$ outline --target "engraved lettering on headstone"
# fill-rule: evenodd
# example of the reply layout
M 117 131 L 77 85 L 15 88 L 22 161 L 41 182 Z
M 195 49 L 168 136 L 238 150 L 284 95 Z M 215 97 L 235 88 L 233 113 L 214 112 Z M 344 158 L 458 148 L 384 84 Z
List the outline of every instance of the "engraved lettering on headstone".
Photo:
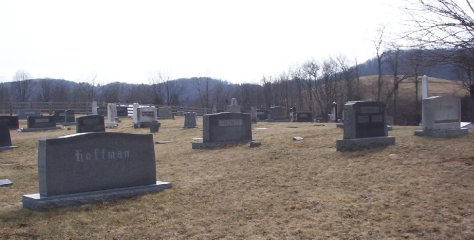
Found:
M 218 126 L 221 127 L 227 127 L 238 126 L 242 126 L 243 122 L 243 120 L 241 119 L 220 119 L 222 120 L 218 120 Z

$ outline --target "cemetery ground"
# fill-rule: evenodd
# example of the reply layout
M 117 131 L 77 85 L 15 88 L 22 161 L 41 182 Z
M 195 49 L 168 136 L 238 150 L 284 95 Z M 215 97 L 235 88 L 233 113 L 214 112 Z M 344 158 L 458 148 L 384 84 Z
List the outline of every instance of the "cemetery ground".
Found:
M 336 139 L 342 139 L 342 130 L 333 123 L 272 123 L 260 122 L 253 125 L 253 138 L 262 141 L 261 147 L 249 148 L 248 144 L 211 150 L 191 150 L 191 138 L 202 137 L 202 116 L 198 121 L 198 128 L 183 129 L 183 116 L 174 120 L 162 120 L 159 132 L 154 135 L 154 141 L 173 141 L 173 143 L 155 145 L 158 180 L 172 182 L 173 188 L 161 192 L 134 198 L 38 212 L 21 208 L 21 195 L 38 192 L 37 146 L 38 138 L 62 136 L 75 133 L 75 129 L 23 133 L 11 132 L 13 144 L 20 148 L 0 153 L 0 178 L 7 178 L 13 181 L 13 185 L 0 188 L 0 239 L 251 239 L 474 239 L 474 134 L 455 138 L 440 139 L 414 136 L 414 131 L 420 127 L 394 126 L 389 135 L 396 136 L 396 145 L 355 152 L 336 152 Z M 123 119 L 118 128 L 106 130 L 111 132 L 148 133 L 149 129 L 133 129 L 131 119 Z M 302 141 L 292 141 L 293 136 L 303 137 Z

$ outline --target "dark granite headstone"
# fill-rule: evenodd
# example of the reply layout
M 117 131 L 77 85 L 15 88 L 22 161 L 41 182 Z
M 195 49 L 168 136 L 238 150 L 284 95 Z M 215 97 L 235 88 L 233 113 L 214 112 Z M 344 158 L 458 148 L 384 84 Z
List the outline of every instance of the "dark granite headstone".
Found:
M 0 150 L 5 150 L 13 148 L 11 140 L 10 131 L 9 126 L 3 123 L 0 123 Z
M 235 113 L 223 112 L 225 113 L 207 114 L 203 116 L 203 143 L 193 143 L 192 147 L 195 149 L 202 148 L 207 148 L 226 145 L 238 144 L 248 142 L 252 140 L 251 123 L 250 114 L 242 113 Z
M 37 210 L 74 205 L 134 196 L 152 192 L 156 192 L 171 187 L 170 183 L 156 182 L 156 164 L 153 139 L 152 134 L 106 133 L 82 133 L 55 138 L 43 139 L 39 140 L 38 155 L 39 194 L 23 195 L 23 206 L 30 209 Z
M 105 132 L 105 129 L 104 116 L 96 115 L 87 115 L 89 116 L 85 116 L 77 118 L 76 127 L 76 132 L 78 133 L 93 132 Z
M 184 128 L 196 128 L 197 124 L 196 118 L 197 120 L 197 116 L 196 112 L 185 112 L 184 115 L 184 120 L 185 118 L 184 124 Z
M 149 123 L 150 133 L 155 133 L 159 131 L 160 123 L 157 121 L 153 121 Z
M 0 116 L 0 124 L 4 123 L 5 124 L 11 129 L 19 129 L 19 121 L 18 116 Z
M 361 101 L 354 101 L 348 102 L 344 105 L 344 140 L 336 140 L 337 150 L 341 151 L 354 150 L 379 146 L 391 145 L 395 143 L 395 138 L 388 135 L 388 130 L 386 120 L 385 104 L 381 102 Z
M 312 112 L 306 111 L 301 111 L 294 113 L 295 117 L 294 118 L 296 122 L 313 122 L 313 116 Z
M 27 121 L 27 128 L 31 129 L 38 128 L 52 128 L 56 127 L 56 118 L 53 116 L 28 116 Z
M 275 107 L 270 107 L 270 109 L 269 120 L 274 121 L 288 121 L 289 119 L 289 117 L 287 113 L 287 109 L 283 107 L 279 106 L 273 106 Z
M 28 116 L 41 116 L 41 112 L 40 110 L 24 109 L 19 109 L 17 114 L 19 119 L 27 119 Z
M 117 117 L 127 117 L 128 115 L 128 108 L 125 106 L 118 106 L 116 107 L 117 111 Z
M 107 116 L 107 107 L 98 107 L 97 110 L 97 114 L 103 116 Z
M 269 115 L 269 111 L 268 110 L 258 109 L 257 110 L 257 116 L 259 121 L 263 121 L 268 119 Z

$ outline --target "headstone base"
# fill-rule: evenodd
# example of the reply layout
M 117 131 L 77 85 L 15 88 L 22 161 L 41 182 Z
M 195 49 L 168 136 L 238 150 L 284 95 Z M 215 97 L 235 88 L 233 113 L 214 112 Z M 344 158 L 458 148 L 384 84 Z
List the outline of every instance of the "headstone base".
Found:
M 206 142 L 208 143 L 200 142 L 193 142 L 192 145 L 192 149 L 207 149 L 218 148 L 227 146 L 231 146 L 238 145 L 250 142 L 250 140 L 246 140 L 247 141 L 224 142 Z
M 58 123 L 59 125 L 66 126 L 70 126 L 78 124 L 75 122 L 66 122 L 64 123 Z
M 20 128 L 19 132 L 32 132 L 41 131 L 54 130 L 61 129 L 61 127 L 57 126 L 55 127 L 39 128 Z
M 128 198 L 161 191 L 172 187 L 170 182 L 165 182 L 157 181 L 156 184 L 133 187 L 90 192 L 55 196 L 49 197 L 41 197 L 39 193 L 35 194 L 30 194 L 22 196 L 22 201 L 23 207 L 33 210 L 45 210 L 54 208 L 74 206 L 84 204 L 105 201 L 115 200 L 123 198 Z
M 359 150 L 372 148 L 386 146 L 395 144 L 395 137 L 391 136 L 386 136 L 388 137 L 379 137 L 365 138 L 349 139 L 337 140 L 336 143 L 336 147 L 337 151 L 355 151 Z
M 0 146 L 0 151 L 9 150 L 16 148 L 18 147 L 16 146 L 2 146 L 1 148 Z
M 118 123 L 116 122 L 106 122 L 104 123 L 106 128 L 116 128 L 118 125 Z
M 420 136 L 439 137 L 454 137 L 458 136 L 467 135 L 468 133 L 468 129 L 462 128 L 458 129 L 448 129 L 428 130 L 416 130 L 414 134 L 416 135 L 414 136 Z

